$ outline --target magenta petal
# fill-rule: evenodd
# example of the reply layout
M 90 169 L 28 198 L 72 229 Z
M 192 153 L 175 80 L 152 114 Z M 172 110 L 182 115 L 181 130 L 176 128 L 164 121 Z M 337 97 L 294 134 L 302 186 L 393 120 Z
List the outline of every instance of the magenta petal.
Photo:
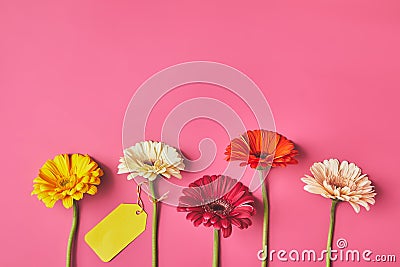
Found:
M 217 215 L 213 215 L 215 216 L 211 218 L 210 221 L 210 222 L 214 224 L 215 223 L 218 221 L 220 221 L 221 218 Z
M 235 206 L 239 206 L 245 204 L 249 204 L 254 203 L 254 199 L 253 196 L 249 195 L 245 196 L 244 196 L 236 201 L 237 202 L 233 202 L 233 203 Z
M 212 223 L 210 221 L 208 221 L 202 224 L 206 227 L 208 227 L 212 226 Z
M 221 224 L 223 228 L 227 228 L 231 225 L 230 221 L 226 218 L 222 219 L 221 220 Z
M 241 229 L 243 228 L 243 224 L 241 220 L 235 218 L 231 218 L 231 223 L 237 227 Z
M 250 212 L 243 210 L 235 210 L 231 215 L 236 218 L 249 218 L 251 216 Z
M 214 215 L 213 214 L 209 212 L 205 212 L 203 215 L 203 219 L 207 220 L 211 219 Z
M 202 217 L 202 214 L 197 212 L 191 212 L 187 214 L 186 219 L 192 221 L 196 220 Z
M 249 205 L 242 205 L 244 206 L 240 206 L 236 208 L 235 207 L 235 211 L 237 210 L 241 210 L 246 211 L 250 213 L 254 211 L 255 210 L 253 206 Z
M 243 190 L 242 182 L 241 184 L 239 181 L 227 195 L 227 196 L 233 204 L 234 203 L 239 199 L 247 192 Z
M 202 216 L 199 216 L 201 217 L 193 221 L 194 226 L 197 227 L 201 224 L 202 224 Z
M 252 225 L 252 224 L 251 220 L 247 218 L 242 218 L 244 219 L 240 219 L 242 220 L 242 224 L 243 228 L 247 228 Z
M 214 228 L 219 230 L 219 228 L 220 230 L 222 226 L 220 221 L 218 221 L 213 224 Z
M 232 226 L 227 227 L 229 228 L 222 228 L 221 230 L 224 238 L 226 238 L 230 236 L 232 232 Z
M 243 203 L 244 203 L 246 202 L 242 200 L 246 198 L 244 197 L 246 193 L 245 191 L 239 191 L 236 195 L 231 198 L 231 201 L 233 205 L 237 206 Z

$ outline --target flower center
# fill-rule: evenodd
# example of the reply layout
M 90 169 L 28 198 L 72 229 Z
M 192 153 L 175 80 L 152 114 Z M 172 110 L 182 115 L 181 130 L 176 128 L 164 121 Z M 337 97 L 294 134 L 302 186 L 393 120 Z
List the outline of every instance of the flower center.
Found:
M 62 178 L 64 179 L 60 180 L 59 184 L 62 188 L 63 187 L 69 183 L 69 179 Z
M 143 162 L 145 164 L 150 166 L 154 166 L 154 162 L 150 161 L 151 160 L 147 160 Z
M 267 153 L 255 153 L 254 155 L 258 158 L 264 159 L 268 157 L 269 154 Z
M 222 199 L 219 199 L 217 200 L 206 205 L 205 204 L 205 209 L 208 213 L 209 212 L 217 214 L 221 214 L 225 215 L 229 213 L 232 209 L 232 207 L 230 203 L 226 200 Z
M 357 187 L 356 183 L 352 180 L 345 177 L 339 176 L 337 177 L 331 177 L 328 179 L 328 183 L 335 188 L 342 188 L 346 187 L 346 186 L 350 188 L 350 190 L 355 190 Z
M 62 176 L 57 177 L 58 179 L 58 184 L 60 188 L 72 188 L 75 184 L 77 180 L 77 177 L 74 175 L 72 175 L 68 177 Z
M 223 205 L 217 204 L 213 204 L 211 207 L 212 210 L 216 212 L 221 212 L 225 210 L 225 207 Z

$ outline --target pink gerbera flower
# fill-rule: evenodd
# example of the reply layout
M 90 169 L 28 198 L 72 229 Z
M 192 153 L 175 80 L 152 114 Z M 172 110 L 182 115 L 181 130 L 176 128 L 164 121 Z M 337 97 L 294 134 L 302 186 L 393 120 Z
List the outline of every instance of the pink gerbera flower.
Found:
M 216 230 L 221 230 L 224 238 L 229 237 L 232 232 L 232 224 L 241 229 L 246 229 L 252 224 L 250 217 L 255 214 L 254 199 L 248 188 L 240 182 L 227 176 L 219 175 L 214 175 L 210 176 L 206 175 L 190 184 L 189 187 L 183 190 L 184 195 L 180 197 L 178 211 L 183 212 L 188 212 L 186 218 L 191 221 L 196 227 L 202 224 L 207 227 L 213 226 Z

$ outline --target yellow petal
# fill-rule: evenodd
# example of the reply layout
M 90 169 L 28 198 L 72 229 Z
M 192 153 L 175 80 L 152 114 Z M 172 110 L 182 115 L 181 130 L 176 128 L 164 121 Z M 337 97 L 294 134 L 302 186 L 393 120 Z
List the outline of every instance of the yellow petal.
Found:
M 79 200 L 83 198 L 83 193 L 81 192 L 77 192 L 73 194 L 72 197 L 73 199 L 78 200 Z
M 97 193 L 97 187 L 93 185 L 92 184 L 87 192 L 88 194 L 93 195 Z
M 73 198 L 70 196 L 66 196 L 66 197 L 62 199 L 62 202 L 65 208 L 71 208 L 73 204 Z
M 57 200 L 54 199 L 50 196 L 44 198 L 42 199 L 43 203 L 47 206 L 45 207 L 51 208 L 53 207 Z
M 57 155 L 53 160 L 57 167 L 57 168 L 62 176 L 68 177 L 70 174 L 70 160 L 69 155 L 65 154 L 61 154 L 63 155 Z
M 43 191 L 54 190 L 54 186 L 53 186 L 46 184 L 41 184 L 40 186 L 40 190 Z

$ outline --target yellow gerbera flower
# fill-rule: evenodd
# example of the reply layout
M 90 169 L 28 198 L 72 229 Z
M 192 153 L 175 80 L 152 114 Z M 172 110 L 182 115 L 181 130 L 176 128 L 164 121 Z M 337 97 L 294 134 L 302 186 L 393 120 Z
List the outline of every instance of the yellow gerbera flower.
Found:
M 57 201 L 61 199 L 65 208 L 71 208 L 73 205 L 73 200 L 79 200 L 83 198 L 83 194 L 86 193 L 93 195 L 97 193 L 97 188 L 96 186 L 100 184 L 100 178 L 103 174 L 103 171 L 99 168 L 97 163 L 91 159 L 88 155 L 74 154 L 70 155 L 66 154 L 56 155 L 53 160 L 48 160 L 39 171 L 39 175 L 34 180 L 34 189 L 31 194 L 37 196 L 39 200 L 43 201 L 47 208 L 52 208 Z

